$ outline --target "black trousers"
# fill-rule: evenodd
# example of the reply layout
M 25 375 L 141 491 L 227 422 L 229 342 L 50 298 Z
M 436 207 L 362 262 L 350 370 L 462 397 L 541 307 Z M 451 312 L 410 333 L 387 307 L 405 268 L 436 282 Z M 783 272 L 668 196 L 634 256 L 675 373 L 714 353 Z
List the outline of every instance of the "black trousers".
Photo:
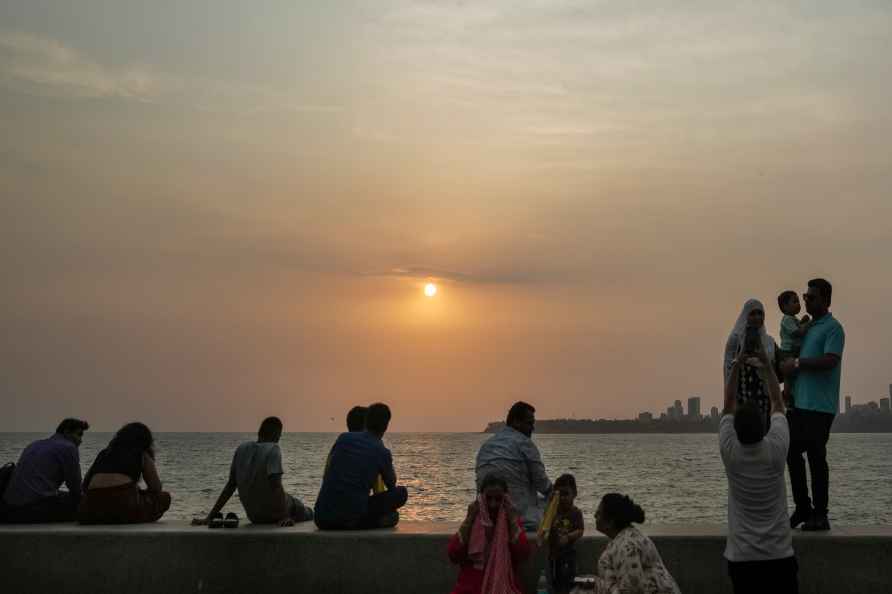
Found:
M 347 521 L 335 518 L 320 517 L 318 513 L 314 517 L 317 527 L 322 530 L 349 530 L 394 527 L 399 520 L 398 509 L 405 505 L 408 498 L 408 490 L 404 487 L 398 486 L 393 489 L 369 497 L 365 514 L 358 520 Z
M 393 527 L 398 523 L 399 519 L 398 509 L 404 506 L 408 498 L 408 490 L 404 487 L 399 486 L 391 490 L 370 496 L 368 502 L 368 509 L 366 514 L 360 521 L 359 528 Z
M 787 461 L 793 496 L 797 510 L 814 510 L 816 514 L 826 515 L 828 511 L 829 495 L 829 471 L 826 446 L 829 439 L 830 431 L 835 416 L 832 414 L 809 410 L 793 408 L 787 414 L 790 431 L 790 444 Z M 812 496 L 810 499 L 806 475 L 805 462 L 802 454 L 807 456 L 812 485 Z
M 69 522 L 75 520 L 79 499 L 65 492 L 61 492 L 55 496 L 45 498 L 33 503 L 23 506 L 13 506 L 1 505 L 0 510 L 0 523 L 48 523 Z
M 798 564 L 795 556 L 782 559 L 763 561 L 728 562 L 728 571 L 732 582 L 734 594 L 798 594 Z

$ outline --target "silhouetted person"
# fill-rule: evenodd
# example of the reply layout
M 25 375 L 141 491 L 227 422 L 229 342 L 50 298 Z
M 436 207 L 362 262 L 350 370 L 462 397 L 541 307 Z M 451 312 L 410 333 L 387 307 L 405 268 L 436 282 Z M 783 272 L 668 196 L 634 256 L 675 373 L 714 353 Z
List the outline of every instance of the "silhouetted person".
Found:
M 765 353 L 768 359 L 773 365 L 778 351 L 775 341 L 767 332 L 764 325 L 765 309 L 761 301 L 749 298 L 745 303 L 739 315 L 726 343 L 723 369 L 725 382 L 727 381 L 732 363 L 743 353 L 755 357 L 760 351 Z M 767 428 L 769 424 L 771 406 L 765 385 L 757 368 L 744 363 L 739 371 L 737 396 L 739 405 L 745 402 L 755 402 L 763 416 L 763 426 Z
M 787 499 L 784 472 L 790 441 L 790 435 L 780 388 L 774 369 L 763 352 L 757 358 L 750 358 L 743 354 L 733 363 L 725 391 L 724 408 L 719 429 L 720 450 L 728 481 L 728 535 L 724 554 L 735 594 L 771 592 L 794 594 L 798 591 L 798 567 L 793 548 L 787 513 Z M 752 401 L 738 406 L 737 390 L 739 374 L 744 365 L 758 368 L 767 387 L 771 403 L 770 427 L 766 433 L 761 412 Z
M 81 494 L 82 482 L 79 454 L 79 449 L 84 433 L 89 427 L 88 423 L 79 419 L 65 418 L 51 437 L 33 442 L 22 452 L 5 493 L 1 494 L 0 520 L 12 523 L 73 522 Z M 68 491 L 58 491 L 63 482 Z
M 391 453 L 383 444 L 382 438 L 388 427 L 391 416 L 390 410 L 385 404 L 378 403 L 370 405 L 366 418 L 366 430 L 361 432 L 347 432 L 340 435 L 332 448 L 315 507 L 315 522 L 320 529 L 360 529 L 395 526 L 399 519 L 398 509 L 406 503 L 408 496 L 407 488 L 396 485 L 396 476 Z M 369 496 L 379 474 L 382 478 L 386 491 Z
M 553 488 L 548 478 L 538 449 L 531 438 L 535 425 L 535 408 L 524 402 L 516 402 L 509 410 L 505 426 L 481 445 L 477 455 L 475 469 L 478 488 L 485 477 L 491 473 L 501 477 L 507 482 L 514 506 L 523 519 L 524 527 L 528 530 L 535 530 L 541 521 L 544 509 L 544 501 L 539 500 L 537 493 L 548 496 Z
M 84 495 L 79 505 L 77 517 L 81 524 L 123 524 L 155 522 L 169 509 L 171 502 L 170 494 L 162 490 L 162 485 L 155 463 L 154 438 L 149 428 L 144 423 L 134 422 L 126 425 L 119 430 L 106 448 L 100 451 L 84 479 Z M 140 479 L 144 480 L 147 488 L 141 490 L 138 486 Z
M 192 523 L 199 524 L 207 524 L 223 508 L 237 488 L 240 500 L 247 516 L 254 524 L 276 524 L 287 526 L 312 519 L 314 511 L 299 500 L 285 492 L 282 482 L 283 473 L 282 456 L 279 443 L 283 430 L 283 423 L 278 417 L 269 417 L 263 420 L 259 428 L 257 441 L 251 441 L 240 444 L 234 453 L 227 482 L 206 519 Z
M 839 409 L 841 362 L 845 341 L 844 329 L 829 311 L 832 294 L 832 285 L 824 279 L 809 280 L 807 292 L 803 295 L 808 313 L 812 319 L 809 329 L 803 338 L 799 357 L 784 361 L 783 372 L 785 377 L 794 377 L 793 394 L 793 407 L 788 414 L 791 441 L 787 463 L 796 508 L 789 521 L 792 527 L 804 522 L 802 530 L 829 530 L 828 510 L 829 500 L 829 473 L 826 450 L 832 424 Z M 812 499 L 809 498 L 803 454 L 807 454 L 812 484 Z
M 354 406 L 348 413 L 346 419 L 347 428 L 349 432 L 360 432 L 365 430 L 366 419 L 368 412 L 368 407 L 360 406 Z

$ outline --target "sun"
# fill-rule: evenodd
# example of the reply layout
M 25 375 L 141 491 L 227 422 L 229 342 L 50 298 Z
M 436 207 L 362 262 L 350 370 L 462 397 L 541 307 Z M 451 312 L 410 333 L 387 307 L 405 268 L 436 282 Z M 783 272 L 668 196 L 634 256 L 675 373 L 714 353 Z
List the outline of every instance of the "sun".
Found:
M 424 293 L 427 297 L 431 298 L 436 295 L 438 290 L 437 286 L 433 283 L 427 283 L 424 288 Z

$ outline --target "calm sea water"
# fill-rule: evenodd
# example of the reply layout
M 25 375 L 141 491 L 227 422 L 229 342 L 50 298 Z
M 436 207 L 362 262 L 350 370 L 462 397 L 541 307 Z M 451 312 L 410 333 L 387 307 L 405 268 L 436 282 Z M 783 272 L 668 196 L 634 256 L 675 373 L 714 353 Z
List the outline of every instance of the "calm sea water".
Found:
M 577 504 L 590 520 L 601 494 L 612 491 L 628 493 L 644 507 L 649 523 L 725 522 L 727 489 L 715 435 L 626 435 L 535 435 L 551 479 L 566 471 L 575 474 L 579 488 Z M 387 434 L 384 442 L 391 448 L 400 482 L 408 486 L 410 497 L 402 516 L 405 520 L 460 521 L 474 495 L 474 458 L 486 434 Z M 828 448 L 831 470 L 831 519 L 848 526 L 892 525 L 892 434 L 833 434 Z M 156 433 L 159 472 L 166 489 L 172 493 L 174 504 L 166 517 L 185 520 L 203 514 L 212 506 L 226 480 L 232 454 L 238 443 L 255 438 L 253 434 L 219 433 Z M 285 473 L 283 481 L 288 491 L 310 505 L 314 503 L 320 483 L 324 460 L 337 435 L 328 433 L 286 433 L 281 440 Z M 31 441 L 43 435 L 19 433 L 0 433 L 0 463 L 17 459 L 21 450 Z M 88 431 L 80 451 L 84 471 L 112 435 Z M 235 495 L 228 508 L 244 516 Z

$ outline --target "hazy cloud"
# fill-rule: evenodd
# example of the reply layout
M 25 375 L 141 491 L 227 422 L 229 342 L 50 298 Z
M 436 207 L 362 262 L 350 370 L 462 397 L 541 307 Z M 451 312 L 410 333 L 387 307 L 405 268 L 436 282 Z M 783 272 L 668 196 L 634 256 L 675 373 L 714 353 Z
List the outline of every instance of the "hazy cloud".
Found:
M 480 272 L 461 272 L 421 266 L 397 267 L 382 271 L 360 273 L 364 276 L 375 276 L 420 279 L 418 280 L 431 279 L 466 284 L 515 284 L 520 285 L 565 283 L 574 280 L 574 275 L 560 270 L 560 266 L 548 265 L 543 266 L 542 262 L 533 262 L 508 264 L 499 262 L 500 258 L 496 257 L 489 263 L 479 262 Z
M 55 40 L 29 34 L 13 32 L 0 32 L 0 85 L 22 93 L 77 99 L 115 98 L 147 102 L 162 102 L 183 105 L 199 110 L 231 112 L 247 115 L 272 111 L 313 114 L 332 114 L 341 111 L 342 107 L 334 104 L 303 102 L 283 91 L 263 86 L 237 82 L 184 77 L 161 72 L 149 66 L 131 66 L 120 68 L 107 66 Z
M 11 32 L 0 32 L 0 83 L 10 88 L 26 93 L 78 98 L 120 97 L 130 99 L 146 100 L 157 93 L 157 79 L 148 69 L 135 67 L 118 70 L 107 68 L 76 51 L 54 40 L 28 34 Z
M 543 416 L 630 416 L 694 394 L 721 405 L 720 350 L 746 296 L 758 295 L 767 305 L 782 288 L 802 289 L 807 278 L 826 275 L 834 284 L 834 312 L 847 327 L 844 390 L 859 402 L 887 392 L 892 321 L 881 315 L 892 296 L 887 259 L 892 250 L 890 2 L 621 2 L 521 0 L 264 3 L 263 10 L 236 0 L 174 3 L 6 2 L 0 9 L 0 180 L 4 210 L 0 222 L 0 323 L 6 340 L 2 430 L 52 427 L 61 413 L 96 415 L 97 427 L 112 428 L 124 419 L 145 418 L 163 430 L 252 429 L 255 417 L 276 412 L 293 429 L 317 430 L 356 402 L 387 401 L 394 406 L 394 430 L 476 430 L 518 396 L 534 402 Z M 427 300 L 417 285 L 432 277 L 449 288 Z M 776 335 L 779 313 L 767 311 L 768 331 Z

